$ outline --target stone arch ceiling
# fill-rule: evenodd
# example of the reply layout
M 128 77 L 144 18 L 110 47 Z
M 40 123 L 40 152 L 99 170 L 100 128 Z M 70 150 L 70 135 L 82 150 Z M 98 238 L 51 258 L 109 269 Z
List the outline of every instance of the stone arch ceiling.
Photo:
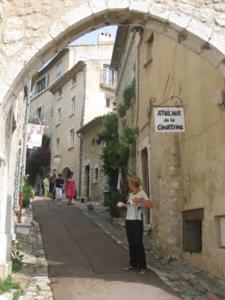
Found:
M 0 98 L 1 110 L 6 108 L 22 87 L 25 81 L 30 76 L 54 54 L 75 38 L 87 32 L 109 24 L 125 24 L 144 25 L 175 40 L 205 58 L 225 75 L 225 0 L 92 0 L 86 1 L 80 0 L 0 0 L 0 28 L 1 32 L 0 45 Z

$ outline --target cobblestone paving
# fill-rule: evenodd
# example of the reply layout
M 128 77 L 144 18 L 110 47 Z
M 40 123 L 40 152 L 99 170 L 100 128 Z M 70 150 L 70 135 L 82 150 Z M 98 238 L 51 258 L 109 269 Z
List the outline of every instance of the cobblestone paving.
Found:
M 198 269 L 192 266 L 186 262 L 178 258 L 165 258 L 162 256 L 158 255 L 151 249 L 149 236 L 145 236 L 145 246 L 147 259 L 149 268 L 155 272 L 163 281 L 177 292 L 183 299 L 192 300 L 225 300 L 225 283 Z M 100 204 L 95 203 L 93 204 L 88 204 L 76 203 L 75 205 L 94 221 L 100 227 L 120 244 L 127 249 L 127 241 L 124 226 L 124 222 L 120 222 L 120 224 L 113 223 L 107 209 Z

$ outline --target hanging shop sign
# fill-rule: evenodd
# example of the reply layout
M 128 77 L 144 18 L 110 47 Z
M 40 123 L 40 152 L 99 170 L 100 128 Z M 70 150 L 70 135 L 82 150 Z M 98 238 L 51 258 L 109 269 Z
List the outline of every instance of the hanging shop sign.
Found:
M 154 107 L 155 126 L 156 132 L 161 133 L 174 133 L 185 132 L 184 107 Z
M 27 144 L 28 148 L 39 147 L 41 147 L 42 143 L 43 130 L 44 126 L 35 124 L 28 123 L 26 127 L 27 133 Z

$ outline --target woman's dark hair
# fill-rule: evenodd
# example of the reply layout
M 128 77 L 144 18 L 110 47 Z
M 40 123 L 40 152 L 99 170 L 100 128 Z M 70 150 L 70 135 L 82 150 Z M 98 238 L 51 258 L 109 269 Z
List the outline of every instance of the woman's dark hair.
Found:
M 68 177 L 68 178 L 72 178 L 73 176 L 73 172 L 69 172 Z

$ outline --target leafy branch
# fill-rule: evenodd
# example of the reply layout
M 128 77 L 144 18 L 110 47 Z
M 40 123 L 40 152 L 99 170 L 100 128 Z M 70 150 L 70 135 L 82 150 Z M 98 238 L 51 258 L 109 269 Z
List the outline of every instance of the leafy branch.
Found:
M 126 87 L 123 93 L 123 103 L 120 103 L 118 107 L 118 113 L 121 118 L 125 116 L 126 112 L 130 107 L 133 99 L 135 99 L 136 95 L 135 84 L 135 79 L 133 79 L 132 83 Z
M 128 175 L 128 165 L 130 150 L 130 146 L 134 143 L 136 138 L 138 134 L 138 129 L 136 128 L 125 127 L 121 136 L 118 135 L 118 118 L 117 114 L 113 113 L 105 117 L 103 121 L 104 129 L 98 135 L 99 139 L 104 142 L 104 146 L 102 154 L 100 158 L 103 162 L 103 168 L 104 172 L 108 177 L 111 190 L 115 190 L 117 185 L 119 169 L 122 170 L 122 176 L 125 182 Z

